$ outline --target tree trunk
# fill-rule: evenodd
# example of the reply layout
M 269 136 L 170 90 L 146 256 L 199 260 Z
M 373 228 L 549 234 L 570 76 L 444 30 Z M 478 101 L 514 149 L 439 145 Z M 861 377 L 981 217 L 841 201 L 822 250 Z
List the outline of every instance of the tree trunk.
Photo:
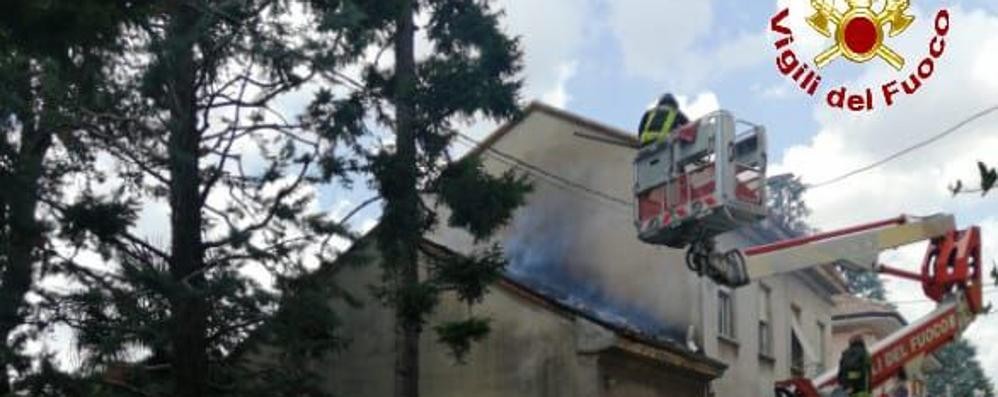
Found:
M 398 227 L 401 236 L 396 268 L 397 292 L 415 290 L 419 285 L 417 245 L 422 232 L 419 199 L 417 188 L 417 173 L 413 94 L 416 82 L 416 75 L 413 45 L 414 33 L 412 0 L 401 0 L 396 20 L 396 34 L 394 42 L 395 62 L 395 87 L 397 167 L 401 190 L 396 198 L 397 202 L 388 205 L 396 205 L 395 214 L 397 218 L 392 227 Z M 396 302 L 396 379 L 395 396 L 400 397 L 415 397 L 419 395 L 419 339 L 421 331 L 420 320 L 404 313 L 403 307 L 407 305 Z M 402 293 L 400 299 L 408 299 L 407 294 Z
M 170 123 L 168 140 L 170 179 L 169 203 L 171 210 L 171 247 L 169 267 L 172 279 L 187 286 L 170 299 L 172 307 L 171 320 L 172 364 L 176 396 L 197 397 L 206 395 L 208 372 L 207 345 L 207 304 L 200 294 L 204 283 L 203 275 L 190 276 L 203 268 L 202 219 L 199 191 L 200 184 L 198 148 L 200 139 L 197 124 L 197 113 L 194 51 L 198 14 L 190 7 L 178 5 L 172 16 L 167 39 L 172 48 L 166 50 L 171 73 L 169 77 Z
M 4 350 L 8 350 L 7 341 L 12 331 L 24 321 L 22 310 L 24 306 L 24 296 L 30 290 L 33 265 L 37 259 L 38 250 L 43 244 L 43 230 L 34 215 L 37 209 L 40 180 L 43 175 L 43 162 L 52 141 L 51 132 L 34 124 L 34 113 L 29 111 L 25 114 L 18 114 L 22 121 L 21 142 L 13 169 L 13 186 L 5 187 L 4 195 L 6 199 L 9 237 L 7 251 L 8 261 L 0 277 L 0 336 Z M 11 391 L 8 373 L 11 356 L 2 353 L 0 360 L 0 395 L 5 395 Z M 30 98 L 30 92 L 24 92 L 25 98 Z

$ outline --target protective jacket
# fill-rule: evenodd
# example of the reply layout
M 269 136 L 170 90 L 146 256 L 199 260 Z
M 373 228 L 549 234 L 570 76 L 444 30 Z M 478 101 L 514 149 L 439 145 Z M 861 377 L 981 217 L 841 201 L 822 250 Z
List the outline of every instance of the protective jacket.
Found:
M 667 104 L 659 104 L 659 105 L 645 112 L 641 120 L 639 127 L 641 145 L 643 146 L 658 142 L 666 141 L 671 131 L 688 123 L 687 117 L 675 107 Z
M 862 343 L 852 343 L 842 354 L 839 365 L 838 381 L 841 386 L 849 390 L 851 396 L 868 396 L 870 391 L 870 379 L 871 361 L 870 356 Z

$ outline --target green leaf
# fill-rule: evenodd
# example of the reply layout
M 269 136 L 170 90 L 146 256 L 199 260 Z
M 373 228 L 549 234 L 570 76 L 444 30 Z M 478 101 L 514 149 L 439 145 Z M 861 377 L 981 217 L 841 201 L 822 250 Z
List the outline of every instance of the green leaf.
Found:
M 451 214 L 448 220 L 450 226 L 466 228 L 478 242 L 490 236 L 500 227 L 505 226 L 512 216 L 514 211 L 525 203 L 526 195 L 533 190 L 525 176 L 518 176 L 510 170 L 497 178 L 487 173 L 478 158 L 469 158 L 453 164 L 442 172 L 434 190 L 451 210 Z
M 434 326 L 439 342 L 448 347 L 452 356 L 460 363 L 464 363 L 467 354 L 470 350 L 472 343 L 484 339 L 490 331 L 490 320 L 480 318 L 472 317 L 462 321 L 447 322 Z
M 498 245 L 494 245 L 486 251 L 469 255 L 452 255 L 438 261 L 438 266 L 434 269 L 435 281 L 446 289 L 455 291 L 459 300 L 468 304 L 479 303 L 485 296 L 488 286 L 499 279 L 507 263 L 502 249 Z

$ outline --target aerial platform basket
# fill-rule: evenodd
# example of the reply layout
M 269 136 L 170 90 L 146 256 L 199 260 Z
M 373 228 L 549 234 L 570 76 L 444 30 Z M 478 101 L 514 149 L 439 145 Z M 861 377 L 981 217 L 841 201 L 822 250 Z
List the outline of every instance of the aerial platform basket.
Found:
M 736 120 L 730 112 L 717 111 L 674 131 L 667 140 L 641 148 L 634 162 L 635 221 L 639 239 L 648 243 L 682 248 L 695 241 L 712 237 L 764 218 L 766 214 L 766 144 L 764 126 L 751 125 L 746 131 L 736 132 L 736 125 L 748 124 Z

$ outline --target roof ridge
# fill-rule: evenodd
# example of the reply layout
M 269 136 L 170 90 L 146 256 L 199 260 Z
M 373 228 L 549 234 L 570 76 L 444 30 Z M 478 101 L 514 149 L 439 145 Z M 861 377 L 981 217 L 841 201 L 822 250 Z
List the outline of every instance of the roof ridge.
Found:
M 540 112 L 593 130 L 604 134 L 623 143 L 637 145 L 639 141 L 636 133 L 632 133 L 563 109 L 558 108 L 538 100 L 533 100 L 525 107 L 520 117 L 505 122 L 481 139 L 478 145 L 462 157 L 476 156 L 496 143 L 523 121 L 528 118 L 531 113 Z

